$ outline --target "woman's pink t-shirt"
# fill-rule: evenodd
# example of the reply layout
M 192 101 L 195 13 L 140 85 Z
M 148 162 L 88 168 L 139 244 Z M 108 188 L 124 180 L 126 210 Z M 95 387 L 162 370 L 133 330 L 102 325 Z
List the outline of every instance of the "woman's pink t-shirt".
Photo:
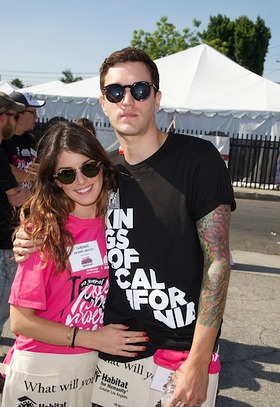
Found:
M 104 225 L 99 218 L 91 219 L 81 219 L 70 215 L 67 224 L 67 228 L 73 235 L 75 244 L 70 256 L 71 270 L 71 275 L 66 271 L 59 275 L 55 274 L 55 263 L 51 260 L 44 269 L 45 264 L 40 258 L 39 252 L 34 253 L 24 262 L 19 265 L 12 287 L 9 303 L 16 306 L 35 309 L 38 316 L 70 326 L 77 326 L 82 329 L 89 330 L 95 330 L 102 326 L 105 302 L 109 286 L 109 272 L 108 268 Z M 92 350 L 77 347 L 73 349 L 66 346 L 58 346 L 49 344 L 18 335 L 15 344 L 17 349 L 35 352 L 72 354 L 86 352 Z

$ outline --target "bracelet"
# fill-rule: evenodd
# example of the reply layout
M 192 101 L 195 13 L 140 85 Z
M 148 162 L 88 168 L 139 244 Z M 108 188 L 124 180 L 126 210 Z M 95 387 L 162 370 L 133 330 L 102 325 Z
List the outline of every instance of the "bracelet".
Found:
M 79 330 L 79 327 L 75 326 L 72 339 L 71 345 L 68 347 L 74 348 L 75 346 L 75 339 L 77 334 Z
M 72 333 L 72 328 L 74 327 L 70 327 L 67 335 L 67 341 L 68 339 L 71 343 L 72 341 L 71 342 L 72 334 L 71 336 Z

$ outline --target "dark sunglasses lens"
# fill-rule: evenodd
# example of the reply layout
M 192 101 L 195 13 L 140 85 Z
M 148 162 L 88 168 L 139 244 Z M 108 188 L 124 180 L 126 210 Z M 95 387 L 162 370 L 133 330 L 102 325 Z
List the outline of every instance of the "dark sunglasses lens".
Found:
M 97 176 L 100 170 L 100 168 L 98 164 L 97 163 L 89 162 L 91 163 L 87 163 L 82 166 L 81 170 L 84 175 L 89 178 L 93 178 L 93 177 Z
M 149 97 L 151 89 L 151 87 L 149 84 L 141 82 L 137 82 L 132 86 L 131 91 L 132 96 L 138 101 L 141 101 L 146 99 Z
M 60 182 L 64 184 L 69 184 L 73 183 L 76 177 L 76 171 L 73 169 L 65 169 L 61 171 L 56 175 L 58 175 L 57 177 Z
M 124 96 L 124 89 L 121 85 L 115 84 L 111 84 L 113 85 L 108 85 L 106 88 L 106 96 L 109 101 L 113 103 L 117 103 L 121 101 Z

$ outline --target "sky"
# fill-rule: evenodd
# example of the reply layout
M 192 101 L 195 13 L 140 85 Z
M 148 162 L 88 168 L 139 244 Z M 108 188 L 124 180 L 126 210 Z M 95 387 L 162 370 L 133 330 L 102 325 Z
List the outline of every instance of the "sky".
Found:
M 156 23 L 164 16 L 168 17 L 168 22 L 173 24 L 181 35 L 185 27 L 194 30 L 193 22 L 194 18 L 201 21 L 200 32 L 207 28 L 210 16 L 224 15 L 233 20 L 244 15 L 254 22 L 259 15 L 271 31 L 271 37 L 265 63 L 263 77 L 280 83 L 280 0 L 163 0 L 23 0 L 0 0 L 1 43 L 0 52 L 0 81 L 10 81 L 15 78 L 19 78 L 25 86 L 34 85 L 60 79 L 64 70 L 70 69 L 74 76 L 80 76 L 84 79 L 98 75 L 99 68 L 105 58 L 112 52 L 130 45 L 133 35 L 133 31 L 142 29 L 146 32 L 153 33 L 157 28 Z

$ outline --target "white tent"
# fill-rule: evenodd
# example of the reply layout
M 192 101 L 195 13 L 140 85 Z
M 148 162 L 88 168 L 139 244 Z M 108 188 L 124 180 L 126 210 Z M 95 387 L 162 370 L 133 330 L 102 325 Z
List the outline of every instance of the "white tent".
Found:
M 9 94 L 15 90 L 19 89 L 18 88 L 10 83 L 9 82 L 1 81 L 0 82 L 0 91 L 5 93 L 8 94 Z
M 155 61 L 159 69 L 160 75 L 160 88 L 163 94 L 161 106 L 157 116 L 157 123 L 164 131 L 173 120 L 173 127 L 181 132 L 202 135 L 221 132 L 230 136 L 234 134 L 254 134 L 256 138 L 262 135 L 270 135 L 278 139 L 280 134 L 280 85 L 259 76 L 240 66 L 209 46 L 203 44 Z M 56 86 L 44 92 L 34 92 L 36 96 L 46 99 L 46 105 L 38 111 L 39 117 L 48 119 L 54 116 L 63 116 L 71 120 L 81 117 L 87 117 L 94 121 L 98 136 L 105 144 L 107 148 L 115 141 L 114 135 L 107 118 L 103 113 L 98 100 L 100 94 L 99 83 L 99 76 L 69 84 Z
M 61 88 L 66 85 L 62 82 L 58 80 L 54 80 L 56 81 L 51 81 L 40 84 L 27 87 L 26 87 L 20 90 L 25 91 L 34 94 L 42 93 L 42 94 L 46 93 L 47 94 L 51 94 L 51 93 L 55 88 L 56 95 L 58 91 Z
M 257 135 L 270 135 L 279 139 L 280 133 L 280 85 L 261 77 L 242 67 L 207 45 L 203 44 L 155 61 L 159 69 L 161 80 L 161 89 L 163 96 L 161 105 L 162 109 L 159 113 L 159 117 L 164 116 L 162 112 L 172 112 L 172 116 L 176 117 L 175 122 L 176 129 L 199 134 L 207 132 L 223 132 L 229 135 L 247 133 Z

